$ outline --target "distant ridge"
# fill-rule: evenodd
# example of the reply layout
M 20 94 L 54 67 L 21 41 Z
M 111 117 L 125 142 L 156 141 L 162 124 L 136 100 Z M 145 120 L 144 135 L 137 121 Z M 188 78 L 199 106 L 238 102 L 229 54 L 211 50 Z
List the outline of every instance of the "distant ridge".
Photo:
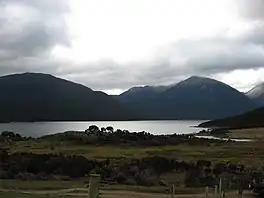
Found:
M 175 85 L 166 88 L 159 92 L 155 92 L 152 87 L 143 87 L 136 92 L 131 89 L 117 97 L 121 102 L 142 113 L 143 117 L 147 119 L 210 119 L 221 118 L 245 112 L 252 109 L 256 108 L 256 105 L 247 97 L 242 93 L 230 86 L 214 79 L 196 76 L 191 77 L 182 81 Z
M 261 105 L 264 106 L 264 82 L 254 87 L 248 92 L 246 94 L 248 97 L 256 102 Z
M 168 86 L 144 86 L 142 87 L 133 87 L 123 93 L 119 95 L 119 100 L 124 103 L 131 102 L 141 102 L 150 100 L 157 96 L 158 94 L 163 92 L 164 91 L 170 87 Z

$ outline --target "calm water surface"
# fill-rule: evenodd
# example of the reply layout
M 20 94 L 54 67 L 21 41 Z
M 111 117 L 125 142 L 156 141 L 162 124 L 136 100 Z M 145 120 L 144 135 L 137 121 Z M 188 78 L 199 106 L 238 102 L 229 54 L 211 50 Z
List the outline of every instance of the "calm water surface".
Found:
M 20 134 L 24 136 L 28 136 L 37 137 L 45 135 L 68 131 L 72 130 L 79 131 L 83 131 L 91 125 L 96 125 L 101 128 L 102 127 L 112 126 L 116 129 L 124 129 L 128 130 L 132 132 L 137 132 L 144 131 L 149 132 L 153 134 L 172 134 L 174 133 L 183 134 L 199 132 L 201 129 L 193 127 L 191 126 L 196 126 L 204 121 L 201 120 L 178 121 L 172 121 L 104 121 L 82 122 L 43 122 L 21 123 L 8 123 L 0 124 L 0 132 L 5 131 L 12 131 Z

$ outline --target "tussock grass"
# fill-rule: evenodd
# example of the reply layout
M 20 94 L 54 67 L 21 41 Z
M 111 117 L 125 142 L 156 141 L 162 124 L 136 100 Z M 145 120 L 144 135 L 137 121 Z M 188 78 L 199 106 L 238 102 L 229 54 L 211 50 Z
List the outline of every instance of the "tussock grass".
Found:
M 113 159 L 128 158 L 140 158 L 150 156 L 160 156 L 176 158 L 187 161 L 197 161 L 197 159 L 206 159 L 214 162 L 227 161 L 244 163 L 250 165 L 257 165 L 264 164 L 264 141 L 262 142 L 260 138 L 258 141 L 248 142 L 234 142 L 214 143 L 209 140 L 207 144 L 195 145 L 191 145 L 183 143 L 178 145 L 162 146 L 150 146 L 146 147 L 128 146 L 100 146 L 86 145 L 84 144 L 80 145 L 69 142 L 50 142 L 46 141 L 34 140 L 13 143 L 12 148 L 11 146 L 9 152 L 29 152 L 41 154 L 46 153 L 60 153 L 70 155 L 82 155 L 88 158 L 104 159 L 109 158 Z

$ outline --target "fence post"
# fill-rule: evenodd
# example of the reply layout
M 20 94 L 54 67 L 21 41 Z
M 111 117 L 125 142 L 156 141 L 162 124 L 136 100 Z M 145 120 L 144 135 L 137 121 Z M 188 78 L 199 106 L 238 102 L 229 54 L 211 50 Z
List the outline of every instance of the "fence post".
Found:
M 98 174 L 90 174 L 89 187 L 88 194 L 89 198 L 99 198 L 99 194 L 100 180 L 100 175 Z
M 218 196 L 218 187 L 219 186 L 215 185 L 215 193 L 214 191 L 215 198 L 219 197 Z
M 240 187 L 238 193 L 238 198 L 242 198 L 243 192 L 243 188 Z
M 222 177 L 220 177 L 219 182 L 219 197 L 222 197 Z
M 225 176 L 222 181 L 222 192 L 221 196 L 224 197 L 225 197 L 226 192 L 227 188 L 227 179 Z
M 208 194 L 209 188 L 207 185 L 205 188 L 205 198 L 208 198 Z
M 171 191 L 171 198 L 174 198 L 175 190 L 175 186 L 176 185 L 172 184 Z

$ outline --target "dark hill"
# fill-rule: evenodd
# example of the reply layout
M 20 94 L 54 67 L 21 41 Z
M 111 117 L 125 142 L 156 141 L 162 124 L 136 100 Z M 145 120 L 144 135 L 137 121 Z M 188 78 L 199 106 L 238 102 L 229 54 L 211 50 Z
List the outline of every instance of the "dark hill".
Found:
M 119 95 L 119 100 L 124 103 L 136 103 L 145 101 L 148 102 L 148 101 L 153 99 L 158 96 L 158 94 L 166 90 L 169 87 L 163 86 L 156 86 L 158 87 L 152 86 L 145 86 L 143 87 L 133 87 L 130 89 Z
M 222 119 L 214 120 L 206 122 L 200 124 L 199 127 L 208 127 L 206 128 L 212 127 L 239 128 L 249 128 L 264 127 L 264 107 L 262 107 L 251 111 L 235 116 Z
M 0 77 L 0 90 L 1 94 L 0 103 L 0 113 L 1 111 L 0 120 L 1 122 L 34 121 L 54 121 L 101 120 L 124 120 L 133 119 L 133 116 L 117 101 L 103 92 L 94 91 L 84 86 L 46 74 L 32 73 L 26 73 L 22 74 L 17 74 Z
M 151 119 L 159 119 L 159 117 L 155 116 L 155 113 L 153 108 L 151 105 L 152 101 L 155 101 L 159 94 L 169 88 L 165 86 L 146 86 L 142 87 L 133 87 L 118 96 L 114 97 L 123 104 L 133 112 L 137 112 L 140 116 L 141 117 L 146 120 Z
M 244 94 L 240 92 L 228 85 L 213 79 L 201 77 L 193 76 L 179 83 L 173 87 L 165 91 L 162 95 L 162 100 L 165 101 L 165 106 L 172 116 L 176 115 L 177 116 L 181 115 L 183 118 L 190 119 L 202 119 L 219 118 L 237 114 L 241 113 L 254 108 L 254 104 Z

